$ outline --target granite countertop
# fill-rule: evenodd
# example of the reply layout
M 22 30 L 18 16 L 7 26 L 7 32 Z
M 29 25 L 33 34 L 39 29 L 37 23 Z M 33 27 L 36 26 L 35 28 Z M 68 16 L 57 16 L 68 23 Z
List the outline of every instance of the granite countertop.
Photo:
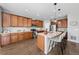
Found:
M 8 34 L 15 33 L 23 33 L 21 32 L 5 32 L 7 33 L 3 32 L 5 33 L 0 33 L 1 36 L 10 35 Z M 31 31 L 22 31 L 25 32 L 33 32 Z
M 43 31 L 43 33 L 39 33 L 38 35 L 46 36 L 50 38 L 60 35 L 62 32 L 48 32 L 46 35 Z

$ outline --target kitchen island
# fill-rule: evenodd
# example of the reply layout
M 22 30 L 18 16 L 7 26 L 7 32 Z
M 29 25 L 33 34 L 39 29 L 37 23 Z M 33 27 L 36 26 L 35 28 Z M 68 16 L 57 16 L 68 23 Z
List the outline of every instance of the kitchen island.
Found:
M 61 41 L 61 38 L 60 40 L 58 39 L 63 32 L 47 32 L 49 33 L 42 32 L 44 33 L 39 33 L 37 37 L 37 47 L 41 50 L 46 54 L 48 54 L 54 46 L 56 44 L 53 44 L 53 41 L 56 40 Z

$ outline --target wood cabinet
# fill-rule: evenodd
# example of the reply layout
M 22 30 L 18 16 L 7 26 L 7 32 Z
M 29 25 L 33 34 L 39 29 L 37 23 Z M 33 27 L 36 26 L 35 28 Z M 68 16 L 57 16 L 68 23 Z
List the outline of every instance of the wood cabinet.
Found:
M 24 34 L 24 38 L 25 40 L 30 39 L 32 39 L 32 32 L 25 32 Z
M 6 34 L 2 34 L 2 37 L 0 34 L 0 46 L 2 46 L 6 45 L 20 41 L 25 40 L 32 39 L 32 32 L 21 32 L 19 33 L 14 33 Z
M 44 42 L 44 38 L 45 40 L 44 36 L 38 35 L 37 40 L 36 44 L 37 42 L 37 47 L 43 51 L 44 51 L 44 47 L 45 49 L 44 45 L 45 43 Z
M 6 27 L 10 26 L 10 14 L 6 13 L 3 13 L 3 26 Z
M 17 16 L 15 15 L 11 15 L 11 26 L 17 26 Z
M 18 18 L 17 23 L 20 28 L 21 27 L 23 26 L 23 17 L 19 16 L 18 16 L 17 20 Z
M 19 41 L 24 40 L 24 33 L 22 32 L 23 33 L 18 33 L 18 39 Z
M 32 25 L 32 19 L 30 18 L 28 18 L 28 27 L 31 27 Z
M 43 21 L 40 21 L 39 19 L 38 24 L 37 26 L 42 27 L 43 27 Z
M 10 44 L 10 34 L 5 34 L 3 37 L 2 35 L 0 41 L 1 39 L 1 46 L 7 45 Z
M 35 20 L 32 20 L 32 26 L 35 26 L 36 25 Z
M 28 33 L 26 32 L 24 32 L 24 39 L 25 41 L 28 37 Z
M 32 20 L 32 25 L 35 26 L 39 27 L 43 27 L 43 21 L 39 20 Z
M 27 32 L 28 36 L 27 34 L 27 39 L 32 39 L 32 32 Z
M 27 18 L 24 17 L 23 20 L 23 24 L 24 26 L 28 26 L 28 23 Z
M 14 43 L 18 41 L 18 38 L 17 33 L 11 33 L 11 43 Z
M 57 23 L 57 27 L 60 28 L 67 28 L 67 19 L 60 19 L 62 20 L 58 20 Z

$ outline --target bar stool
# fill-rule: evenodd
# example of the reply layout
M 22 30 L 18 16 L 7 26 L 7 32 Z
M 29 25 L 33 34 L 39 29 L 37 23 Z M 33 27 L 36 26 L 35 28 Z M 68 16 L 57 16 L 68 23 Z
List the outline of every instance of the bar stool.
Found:
M 62 33 L 59 37 L 58 35 L 58 39 L 53 41 L 55 42 L 55 47 L 57 45 L 58 48 L 59 46 L 58 50 L 60 50 L 63 55 L 63 42 L 64 38 L 63 40 L 64 36 L 65 38 L 66 32 Z

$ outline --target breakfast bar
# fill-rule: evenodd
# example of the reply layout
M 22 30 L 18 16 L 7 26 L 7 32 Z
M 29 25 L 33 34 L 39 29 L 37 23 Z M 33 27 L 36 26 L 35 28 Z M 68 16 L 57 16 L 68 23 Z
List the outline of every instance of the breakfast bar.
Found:
M 42 50 L 45 54 L 48 54 L 55 45 L 55 42 L 61 42 L 62 39 L 61 36 L 62 38 L 65 34 L 64 32 L 49 32 L 47 33 L 39 33 L 37 37 L 37 47 Z M 62 36 L 62 35 L 63 35 L 63 36 Z

